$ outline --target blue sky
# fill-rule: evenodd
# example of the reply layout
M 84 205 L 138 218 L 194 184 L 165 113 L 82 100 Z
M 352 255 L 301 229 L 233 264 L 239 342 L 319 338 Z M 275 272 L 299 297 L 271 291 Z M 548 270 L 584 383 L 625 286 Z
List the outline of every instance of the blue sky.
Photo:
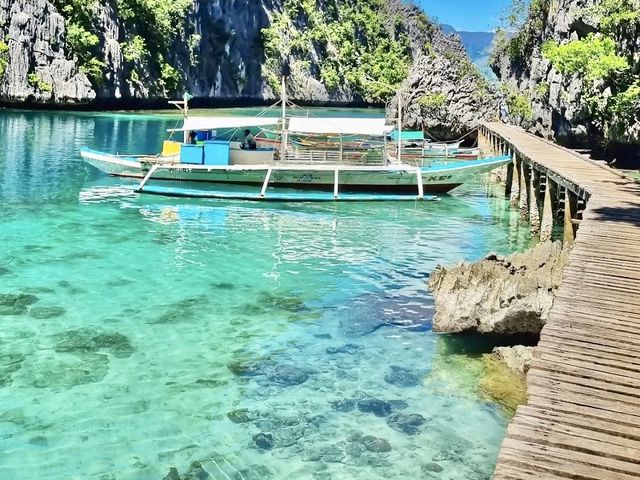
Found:
M 503 12 L 510 3 L 510 0 L 416 0 L 416 3 L 422 6 L 429 16 L 436 17 L 442 23 L 449 24 L 458 30 L 473 31 L 492 31 L 498 24 Z

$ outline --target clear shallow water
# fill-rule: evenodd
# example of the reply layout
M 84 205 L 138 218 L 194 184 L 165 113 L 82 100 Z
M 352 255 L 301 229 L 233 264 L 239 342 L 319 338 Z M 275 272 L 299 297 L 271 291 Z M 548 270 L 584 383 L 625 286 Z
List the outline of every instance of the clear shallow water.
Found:
M 447 360 L 437 336 L 430 331 L 433 302 L 424 285 L 436 264 L 480 257 L 493 250 L 505 253 L 525 247 L 529 239 L 504 201 L 488 197 L 480 183 L 462 188 L 436 202 L 418 204 L 256 205 L 251 203 L 177 200 L 132 194 L 126 181 L 106 177 L 83 165 L 77 153 L 81 145 L 124 152 L 157 150 L 165 133 L 176 121 L 165 116 L 10 112 L 0 112 L 0 202 L 0 479 L 162 479 L 174 466 L 182 475 L 197 460 L 213 479 L 254 479 L 261 478 L 340 479 L 405 478 L 482 479 L 490 477 L 508 420 L 498 406 L 470 395 L 447 380 Z M 422 415 L 424 424 L 407 426 L 411 414 Z

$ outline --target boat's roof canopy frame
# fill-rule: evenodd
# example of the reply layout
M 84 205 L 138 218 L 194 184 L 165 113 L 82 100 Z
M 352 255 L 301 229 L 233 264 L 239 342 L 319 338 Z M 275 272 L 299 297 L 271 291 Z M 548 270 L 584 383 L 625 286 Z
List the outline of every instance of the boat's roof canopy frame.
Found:
M 359 135 L 377 137 L 385 137 L 394 130 L 394 126 L 386 124 L 385 118 L 343 118 L 297 117 L 288 117 L 287 128 L 288 132 L 315 135 Z M 231 117 L 185 117 L 182 127 L 167 130 L 171 132 L 202 131 L 221 129 L 235 129 L 257 127 L 264 127 L 277 125 L 281 122 L 281 118 L 273 117 L 251 117 L 241 116 Z
M 314 135 L 360 135 L 378 137 L 385 137 L 395 127 L 386 125 L 385 118 L 330 118 L 308 117 L 291 117 L 289 120 L 288 131 L 290 132 Z
M 280 122 L 280 118 L 270 117 L 252 117 L 240 116 L 236 117 L 232 116 L 226 117 L 198 117 L 194 116 L 185 118 L 182 127 L 168 130 L 170 132 L 199 131 L 206 131 L 220 129 L 232 129 L 271 126 L 276 125 Z

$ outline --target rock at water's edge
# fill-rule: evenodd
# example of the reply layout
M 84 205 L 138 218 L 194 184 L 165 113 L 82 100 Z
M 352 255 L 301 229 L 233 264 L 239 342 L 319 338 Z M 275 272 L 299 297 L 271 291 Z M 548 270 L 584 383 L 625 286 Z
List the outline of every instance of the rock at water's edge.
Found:
M 562 247 L 562 243 L 548 241 L 537 245 L 526 252 L 504 257 L 493 254 L 478 262 L 469 264 L 465 263 L 449 268 L 438 266 L 430 277 L 429 287 L 435 297 L 436 311 L 433 322 L 434 331 L 451 333 L 470 332 L 506 334 L 525 333 L 538 334 L 545 323 L 553 303 L 554 295 L 560 283 L 562 271 L 568 259 L 568 249 Z
M 521 375 L 526 375 L 533 356 L 533 347 L 520 346 L 508 347 L 497 347 L 493 349 L 492 354 L 494 357 L 502 362 L 510 369 L 514 372 Z

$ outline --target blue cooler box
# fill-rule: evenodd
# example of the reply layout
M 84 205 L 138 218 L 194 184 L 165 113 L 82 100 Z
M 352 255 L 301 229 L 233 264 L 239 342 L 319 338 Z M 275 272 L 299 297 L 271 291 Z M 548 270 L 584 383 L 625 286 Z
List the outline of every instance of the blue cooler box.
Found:
M 204 165 L 229 165 L 230 145 L 228 141 L 218 140 L 213 140 L 204 142 Z
M 182 144 L 180 152 L 180 164 L 196 164 L 200 165 L 203 164 L 204 150 L 203 146 L 188 144 Z

